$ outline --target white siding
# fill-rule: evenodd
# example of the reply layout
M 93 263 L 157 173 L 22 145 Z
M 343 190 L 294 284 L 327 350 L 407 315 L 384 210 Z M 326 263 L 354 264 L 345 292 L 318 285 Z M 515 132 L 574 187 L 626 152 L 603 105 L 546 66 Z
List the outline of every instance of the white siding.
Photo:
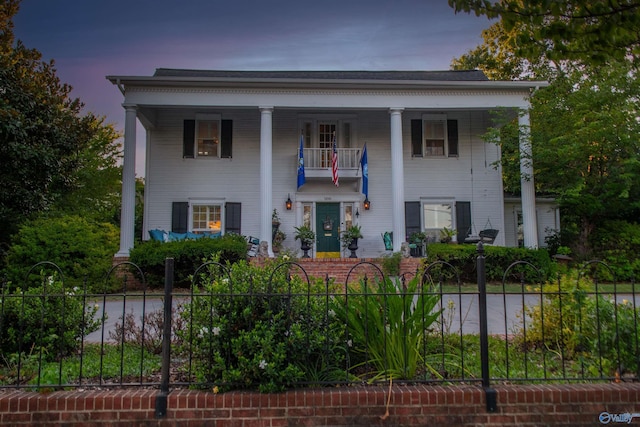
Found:
M 242 204 L 242 234 L 259 235 L 259 152 L 260 114 L 258 108 L 210 111 L 233 121 L 233 159 L 182 159 L 183 119 L 193 119 L 199 110 L 164 109 L 157 111 L 157 125 L 149 134 L 145 199 L 145 239 L 150 229 L 171 229 L 171 202 L 193 199 L 221 199 Z M 487 222 L 501 231 L 495 245 L 505 245 L 505 230 L 501 174 L 492 164 L 500 156 L 498 147 L 483 142 L 480 138 L 489 124 L 488 114 L 480 111 L 464 111 L 446 112 L 448 119 L 458 119 L 459 137 L 459 157 L 435 159 L 411 158 L 411 119 L 419 119 L 423 112 L 404 111 L 403 120 L 405 200 L 416 201 L 427 198 L 445 198 L 455 201 L 470 201 L 475 232 L 483 228 Z M 273 115 L 273 207 L 277 209 L 282 221 L 281 228 L 287 235 L 284 246 L 298 250 L 299 244 L 292 236 L 299 217 L 295 210 L 286 211 L 284 203 L 288 195 L 294 200 L 313 199 L 320 201 L 363 201 L 360 181 L 342 181 L 339 189 L 332 185 L 329 178 L 326 183 L 308 182 L 298 193 L 296 187 L 296 152 L 299 142 L 299 114 L 309 114 L 314 112 L 275 108 Z M 373 207 L 367 212 L 359 205 L 360 221 L 364 235 L 357 255 L 363 257 L 375 257 L 385 252 L 381 233 L 391 229 L 390 117 L 388 111 L 348 111 L 357 129 L 353 147 L 361 147 L 367 142 L 369 169 L 369 196 Z

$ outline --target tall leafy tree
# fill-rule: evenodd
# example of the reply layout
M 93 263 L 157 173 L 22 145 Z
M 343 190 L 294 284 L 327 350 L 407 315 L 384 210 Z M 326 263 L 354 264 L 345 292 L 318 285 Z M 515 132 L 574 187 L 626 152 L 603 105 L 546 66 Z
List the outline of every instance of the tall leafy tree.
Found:
M 618 60 L 637 55 L 640 44 L 640 0 L 499 0 L 448 0 L 449 4 L 457 12 L 473 12 L 477 15 L 485 15 L 490 18 L 499 18 L 507 32 L 517 27 L 518 33 L 514 41 L 518 55 L 527 58 L 536 58 L 542 56 L 550 60 L 569 60 L 595 64 L 607 63 L 613 59 Z
M 119 149 L 115 140 L 116 134 L 112 127 L 104 125 L 103 121 L 90 114 L 82 115 L 83 104 L 70 96 L 71 87 L 57 79 L 54 61 L 44 61 L 39 51 L 28 48 L 14 38 L 12 18 L 19 10 L 19 0 L 0 0 L 0 157 L 2 161 L 2 184 L 0 188 L 0 242 L 7 242 L 23 220 L 39 213 L 49 211 L 66 199 L 66 211 L 76 207 L 84 207 L 85 202 L 95 205 L 102 192 L 113 193 L 111 186 L 118 178 L 114 175 Z
M 556 196 L 561 204 L 564 235 L 569 237 L 577 253 L 587 256 L 593 252 L 592 237 L 595 230 L 614 220 L 636 222 L 639 210 L 640 171 L 638 157 L 640 146 L 637 136 L 640 131 L 637 118 L 640 93 L 636 67 L 633 61 L 633 44 L 626 47 L 627 56 L 621 59 L 613 52 L 609 66 L 602 68 L 592 56 L 569 60 L 570 55 L 553 59 L 557 54 L 554 43 L 545 44 L 550 53 L 530 57 L 519 42 L 525 40 L 519 33 L 536 33 L 527 19 L 522 17 L 523 24 L 513 21 L 507 26 L 503 16 L 500 20 L 483 33 L 484 43 L 451 63 L 454 68 L 481 68 L 491 79 L 547 79 L 550 83 L 548 87 L 537 90 L 532 98 L 531 119 L 531 130 L 536 187 L 538 192 Z M 511 116 L 499 116 L 497 125 L 486 137 L 502 146 L 502 167 L 506 191 L 518 193 L 520 183 L 517 121 Z M 501 2 L 499 7 L 507 7 L 514 2 Z

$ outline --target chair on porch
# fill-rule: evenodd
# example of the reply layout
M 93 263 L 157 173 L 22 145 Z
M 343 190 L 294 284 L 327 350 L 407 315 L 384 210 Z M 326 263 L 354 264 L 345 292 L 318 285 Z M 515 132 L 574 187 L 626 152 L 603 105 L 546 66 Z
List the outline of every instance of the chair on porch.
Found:
M 480 241 L 484 244 L 493 244 L 499 232 L 499 230 L 495 229 L 484 229 L 486 230 L 481 230 L 479 233 Z
M 382 233 L 383 242 L 385 247 L 385 250 L 389 251 L 393 251 L 393 232 L 386 232 Z

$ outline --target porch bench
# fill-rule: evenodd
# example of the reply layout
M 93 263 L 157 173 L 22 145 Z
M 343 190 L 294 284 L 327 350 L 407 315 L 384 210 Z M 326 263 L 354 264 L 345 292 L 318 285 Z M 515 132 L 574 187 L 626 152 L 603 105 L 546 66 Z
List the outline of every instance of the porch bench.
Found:
M 149 233 L 151 240 L 163 242 L 177 241 L 186 240 L 194 240 L 202 238 L 217 238 L 221 236 L 221 232 L 211 232 L 195 233 L 191 232 L 183 233 L 177 233 L 170 231 L 168 232 L 164 230 L 154 229 L 149 231 Z

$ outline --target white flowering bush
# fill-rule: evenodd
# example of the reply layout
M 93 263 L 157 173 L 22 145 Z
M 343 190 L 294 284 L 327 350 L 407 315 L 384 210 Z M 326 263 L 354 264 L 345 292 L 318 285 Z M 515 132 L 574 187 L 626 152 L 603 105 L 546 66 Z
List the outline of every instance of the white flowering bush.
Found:
M 185 354 L 191 354 L 192 362 L 187 375 L 200 385 L 220 391 L 235 389 L 257 389 L 262 392 L 274 392 L 326 377 L 329 370 L 335 374 L 335 366 L 341 365 L 340 358 L 344 359 L 344 352 L 335 356 L 331 350 L 339 340 L 336 336 L 342 328 L 332 325 L 329 318 L 325 285 L 321 280 L 309 284 L 294 273 L 288 279 L 288 271 L 298 268 L 280 259 L 263 267 L 252 266 L 243 261 L 224 267 L 217 264 L 211 266 L 210 275 L 203 276 L 193 291 L 193 296 L 182 312 L 186 327 L 177 332 L 185 343 L 181 348 Z

